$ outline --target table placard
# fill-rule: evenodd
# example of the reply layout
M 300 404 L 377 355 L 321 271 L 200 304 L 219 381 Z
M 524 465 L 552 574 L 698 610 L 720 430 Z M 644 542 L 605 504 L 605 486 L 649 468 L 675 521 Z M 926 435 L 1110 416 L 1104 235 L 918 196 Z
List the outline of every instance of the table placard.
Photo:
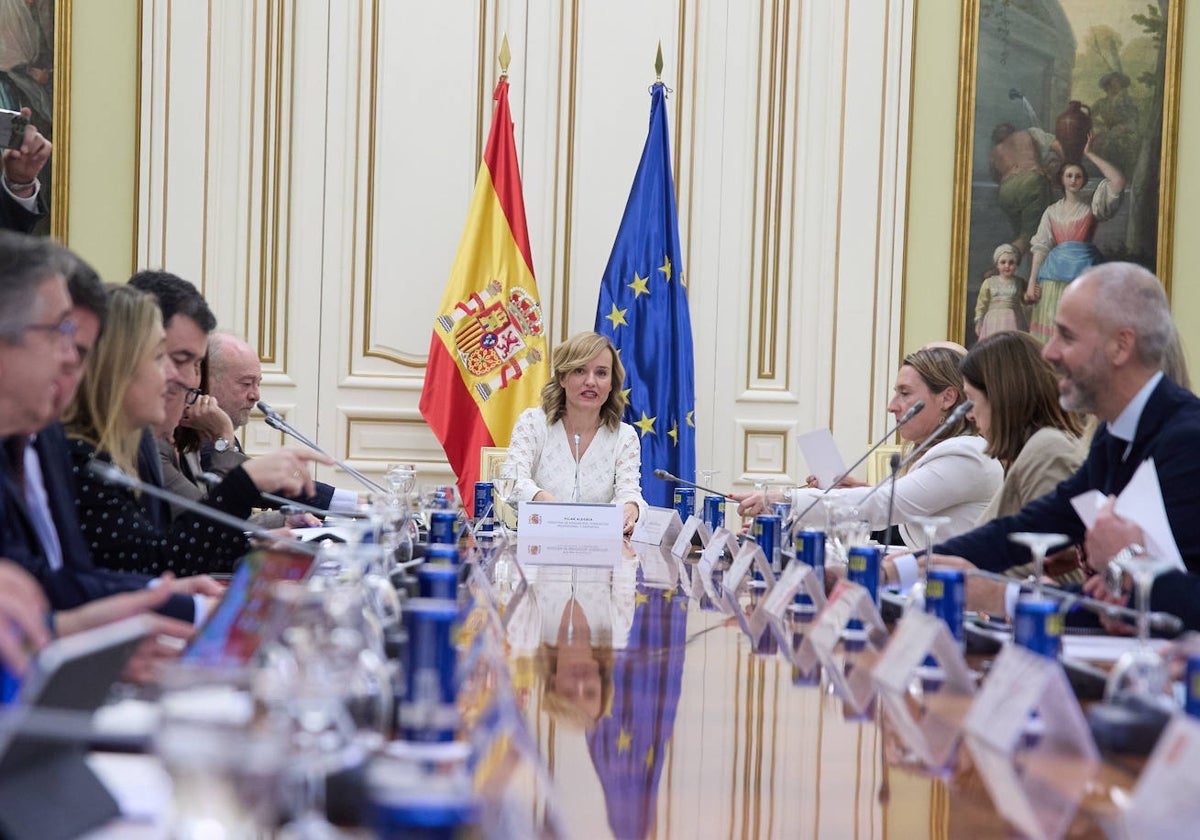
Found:
M 658 589 L 675 589 L 680 581 L 680 571 L 675 557 L 663 546 L 645 543 L 631 545 L 641 565 L 644 583 L 648 587 Z
M 693 514 L 689 516 L 687 521 L 683 525 L 671 548 L 671 553 L 677 556 L 685 557 L 691 552 L 693 536 L 699 535 L 702 547 L 707 547 L 712 538 L 712 532 L 709 525 Z
M 1139 778 L 1131 798 L 1121 804 L 1125 836 L 1132 838 L 1163 837 L 1181 838 L 1192 835 L 1200 821 L 1200 720 L 1177 713 L 1172 718 L 1160 737 Z
M 677 511 L 672 508 L 663 508 L 650 506 L 643 512 L 638 521 L 630 538 L 632 542 L 660 545 L 666 544 L 671 546 L 683 525 Z
M 813 618 L 825 604 L 824 581 L 818 578 L 814 568 L 805 563 L 792 560 L 767 596 L 760 601 L 757 610 L 762 616 L 755 616 L 774 636 L 780 647 L 792 664 L 798 666 L 794 659 L 797 647 L 794 643 L 794 634 L 788 627 L 788 614 L 796 594 L 806 593 L 812 602 Z
M 975 690 L 974 681 L 958 644 L 943 621 L 935 616 L 910 610 L 899 623 L 872 672 L 872 678 L 878 694 L 900 740 L 919 762 L 931 769 L 945 768 L 953 758 Z M 909 688 L 917 678 L 927 655 L 932 655 L 942 670 L 942 682 L 936 691 L 925 692 L 918 717 L 910 703 Z
M 759 599 L 766 600 L 775 584 L 775 576 L 769 561 L 759 545 L 753 541 L 748 540 L 742 546 L 722 581 L 722 592 L 727 604 L 737 617 L 740 625 L 755 646 L 766 627 L 766 617 L 757 609 L 753 609 L 748 618 L 739 601 L 739 591 L 748 578 L 750 569 L 754 568 L 762 579 L 753 581 L 753 585 L 761 586 L 762 592 L 757 593 Z
M 981 777 L 998 812 L 1019 831 L 1032 838 L 1061 838 L 1068 828 L 1088 785 L 1098 772 L 1100 757 L 1088 725 L 1060 663 L 1009 643 L 997 657 L 968 714 L 964 729 L 965 739 Z
M 623 545 L 623 512 L 620 506 L 607 504 L 582 504 L 551 502 L 526 502 L 521 505 L 516 557 L 519 562 L 542 565 L 613 566 L 619 564 Z
M 724 598 L 719 595 L 713 580 L 713 574 L 717 563 L 726 555 L 731 558 L 736 555 L 739 549 L 736 538 L 728 529 L 718 528 L 707 547 L 703 551 L 699 560 L 693 570 L 693 592 L 699 600 L 701 593 L 724 612 L 726 608 Z M 698 576 L 703 589 L 702 593 L 696 591 L 694 579 Z
M 887 629 L 868 591 L 863 586 L 843 579 L 837 585 L 801 645 L 804 661 L 815 655 L 836 692 L 857 714 L 864 713 L 876 695 L 871 679 L 871 670 L 887 640 Z M 847 652 L 842 648 L 843 658 L 837 656 L 845 631 L 852 620 L 857 620 L 862 626 L 863 646 L 861 651 Z

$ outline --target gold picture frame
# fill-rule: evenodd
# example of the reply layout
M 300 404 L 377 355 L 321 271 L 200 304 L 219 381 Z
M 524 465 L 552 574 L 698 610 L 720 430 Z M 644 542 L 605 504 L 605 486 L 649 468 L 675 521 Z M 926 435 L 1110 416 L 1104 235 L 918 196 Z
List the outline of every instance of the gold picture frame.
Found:
M 1035 212 L 1049 186 L 1048 208 L 1063 192 L 1054 182 L 1059 164 L 1081 160 L 1090 182 L 1079 195 L 1090 197 L 1101 177 L 1098 166 L 1078 151 L 1079 112 L 1085 112 L 1096 132 L 1091 151 L 1096 156 L 1101 148 L 1127 170 L 1121 206 L 1112 217 L 1094 226 L 1090 243 L 1102 259 L 1128 259 L 1154 270 L 1170 294 L 1183 6 L 1182 0 L 1069 0 L 1031 5 L 1000 0 L 964 0 L 960 47 L 948 336 L 969 346 L 974 343 L 978 294 L 997 245 L 1012 241 L 1020 251 L 1019 277 L 1027 279 L 1032 260 L 1028 243 L 1032 219 L 1043 225 L 1045 210 Z M 1036 167 L 1007 147 L 1008 136 L 1038 150 Z M 1031 128 L 1052 135 L 1056 148 Z

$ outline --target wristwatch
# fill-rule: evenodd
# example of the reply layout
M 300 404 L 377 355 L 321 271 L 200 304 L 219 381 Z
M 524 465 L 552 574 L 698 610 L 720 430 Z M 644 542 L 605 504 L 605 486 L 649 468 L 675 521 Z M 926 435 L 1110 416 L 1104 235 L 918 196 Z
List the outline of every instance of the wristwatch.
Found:
M 1126 570 L 1125 566 L 1136 557 L 1140 557 L 1146 554 L 1144 547 L 1137 543 L 1132 543 L 1118 551 L 1111 559 L 1104 570 L 1104 581 L 1106 589 L 1111 596 L 1118 597 L 1123 594 L 1123 575 Z
M 218 437 L 213 442 L 213 450 L 219 453 L 222 453 L 228 450 L 231 445 L 230 441 L 222 437 Z

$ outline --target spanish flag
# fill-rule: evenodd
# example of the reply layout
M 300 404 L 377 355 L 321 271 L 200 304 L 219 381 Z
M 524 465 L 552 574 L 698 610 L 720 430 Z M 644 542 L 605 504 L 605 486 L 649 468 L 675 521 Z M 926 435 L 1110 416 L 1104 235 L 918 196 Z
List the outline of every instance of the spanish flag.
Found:
M 438 438 L 455 473 L 463 500 L 472 498 L 474 482 L 479 479 L 479 448 L 508 445 L 513 425 L 521 411 L 538 403 L 548 369 L 542 313 L 533 269 L 512 122 L 508 102 L 508 81 L 502 75 L 494 93 L 495 111 L 465 227 L 446 288 L 434 322 L 427 369 L 419 409 Z

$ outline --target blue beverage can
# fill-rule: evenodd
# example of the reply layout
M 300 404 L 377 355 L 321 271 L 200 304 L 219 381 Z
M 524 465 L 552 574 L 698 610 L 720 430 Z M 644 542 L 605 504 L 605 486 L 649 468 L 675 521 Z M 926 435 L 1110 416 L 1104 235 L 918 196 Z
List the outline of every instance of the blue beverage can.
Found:
M 459 553 L 456 546 L 448 544 L 430 544 L 427 549 L 425 565 L 445 565 L 453 567 L 458 565 L 460 561 Z
M 449 511 L 434 511 L 430 513 L 429 532 L 429 543 L 456 545 L 458 537 L 457 514 Z
M 1018 600 L 1013 622 L 1015 643 L 1047 658 L 1057 658 L 1060 652 L 1063 621 L 1056 602 L 1052 599 L 1032 597 L 1023 597 Z
M 823 584 L 824 579 L 825 537 L 824 532 L 816 529 L 803 529 L 797 531 L 794 538 L 795 562 L 802 562 L 812 567 L 817 576 L 817 580 Z M 794 597 L 793 602 L 800 612 L 808 613 L 813 611 L 814 606 L 809 595 L 805 593 L 797 593 Z
M 856 546 L 849 549 L 847 562 L 848 568 L 847 578 L 852 582 L 860 584 L 866 588 L 875 604 L 879 604 L 879 592 L 880 570 L 882 555 L 882 548 L 878 546 Z
M 774 570 L 778 571 L 780 567 L 780 557 L 781 519 L 777 515 L 757 515 L 754 521 L 753 536 Z M 756 578 L 760 577 L 756 571 Z
M 964 624 L 964 614 L 966 593 L 964 572 L 959 569 L 930 569 L 925 590 L 925 611 L 943 620 L 949 628 L 954 639 L 961 645 L 965 643 Z
M 678 512 L 681 520 L 685 521 L 695 513 L 695 489 L 690 487 L 676 487 L 674 491 L 673 502 L 674 509 Z
M 718 528 L 723 527 L 725 523 L 725 513 L 724 508 L 725 498 L 721 496 L 709 495 L 704 498 L 703 503 L 703 520 L 713 532 Z
M 7 705 L 13 702 L 19 694 L 22 682 L 20 678 L 14 674 L 2 663 L 0 663 L 0 705 Z
M 457 600 L 426 598 L 417 598 L 409 601 L 403 613 L 403 619 L 409 640 L 403 665 L 406 693 L 399 711 L 400 730 L 404 739 L 419 741 L 453 741 L 458 722 L 456 702 L 457 689 L 456 682 L 457 652 L 454 642 L 454 628 L 459 616 Z
M 1200 717 L 1200 655 L 1193 654 L 1188 656 L 1186 661 L 1185 684 L 1185 703 L 1184 708 L 1187 714 L 1194 717 Z
M 474 489 L 473 519 L 478 524 L 481 531 L 486 533 L 491 532 L 494 519 L 494 486 L 492 482 L 476 481 Z
M 418 590 L 419 596 L 423 598 L 437 598 L 457 601 L 458 593 L 459 572 L 457 566 L 431 563 L 426 563 L 417 568 Z

